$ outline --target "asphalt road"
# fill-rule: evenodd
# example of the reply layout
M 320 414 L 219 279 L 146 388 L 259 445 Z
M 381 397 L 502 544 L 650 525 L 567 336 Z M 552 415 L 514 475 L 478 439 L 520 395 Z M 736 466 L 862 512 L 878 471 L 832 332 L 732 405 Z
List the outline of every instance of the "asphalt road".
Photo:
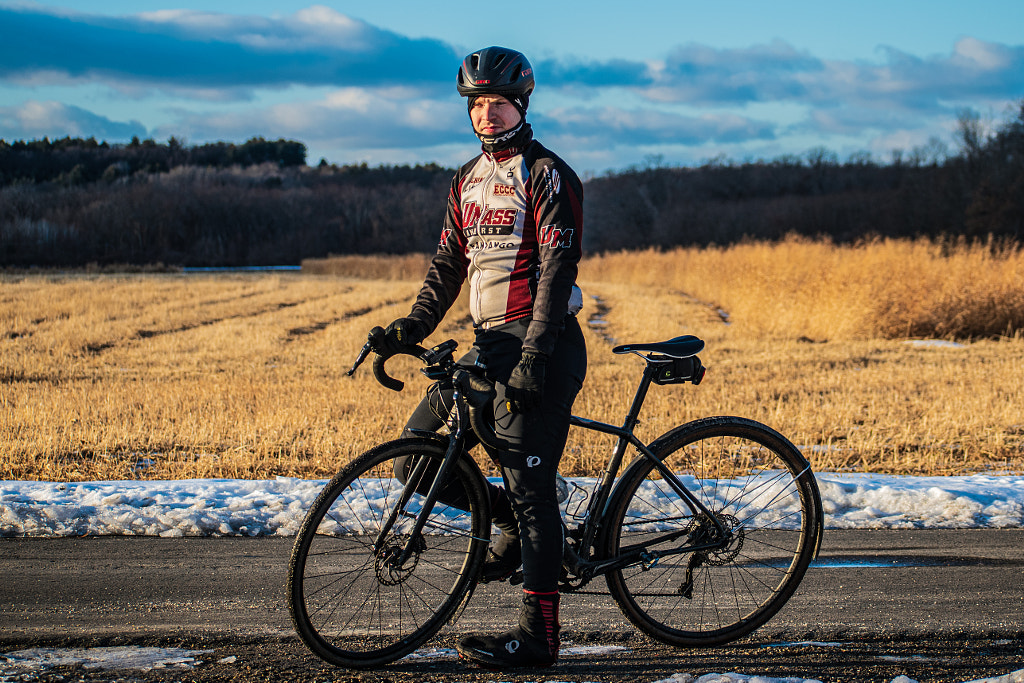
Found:
M 440 680 L 531 680 L 654 681 L 677 672 L 701 673 L 733 671 L 761 675 L 814 677 L 829 681 L 889 681 L 902 674 L 919 681 L 965 681 L 1024 669 L 1024 530 L 826 531 L 819 560 L 808 572 L 796 595 L 770 623 L 743 642 L 709 650 L 677 650 L 653 643 L 636 632 L 607 595 L 565 595 L 562 602 L 563 642 L 579 647 L 610 646 L 621 649 L 566 656 L 554 671 L 493 673 L 464 667 L 450 657 L 400 662 L 379 671 L 351 672 L 327 666 L 308 653 L 293 635 L 283 593 L 291 538 L 215 538 L 173 539 L 118 537 L 67 539 L 0 539 L 0 653 L 41 646 L 159 645 L 211 650 L 204 664 L 188 672 L 188 680 L 218 681 L 323 680 L 397 681 Z M 457 634 L 473 630 L 503 630 L 517 618 L 517 590 L 502 584 L 482 586 L 457 624 L 443 631 L 431 646 L 450 647 Z M 38 680 L 181 680 L 182 671 L 120 672 L 54 669 Z

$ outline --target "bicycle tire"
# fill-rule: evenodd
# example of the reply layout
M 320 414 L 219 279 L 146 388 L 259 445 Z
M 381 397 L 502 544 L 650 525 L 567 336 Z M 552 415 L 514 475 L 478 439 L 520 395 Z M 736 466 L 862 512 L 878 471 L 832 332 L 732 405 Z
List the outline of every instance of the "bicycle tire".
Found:
M 774 616 L 795 591 L 818 548 L 822 526 L 820 495 L 808 462 L 783 435 L 757 422 L 735 416 L 702 419 L 676 428 L 651 444 L 650 449 L 698 499 L 727 525 L 731 534 L 728 544 L 718 549 L 662 556 L 648 565 L 634 565 L 605 575 L 611 594 L 629 621 L 655 640 L 678 647 L 712 647 L 746 636 Z M 657 550 L 681 546 L 709 532 L 713 525 L 697 516 L 670 487 L 650 461 L 642 457 L 630 465 L 612 495 L 602 541 L 605 557 L 615 557 L 622 547 L 654 539 L 670 530 L 688 530 L 681 537 L 652 547 Z
M 335 665 L 353 668 L 377 667 L 400 659 L 430 639 L 465 605 L 475 588 L 488 544 L 490 530 L 489 505 L 482 473 L 470 458 L 460 458 L 450 479 L 467 496 L 469 510 L 462 510 L 437 502 L 423 532 L 424 545 L 400 568 L 387 560 L 403 549 L 425 496 L 415 492 L 405 509 L 409 512 L 399 515 L 381 552 L 374 556 L 373 545 L 404 487 L 393 476 L 393 460 L 406 455 L 425 456 L 441 462 L 448 442 L 418 436 L 384 443 L 364 453 L 336 475 L 316 498 L 300 527 L 291 556 L 288 578 L 288 601 L 293 623 L 301 639 L 316 655 Z

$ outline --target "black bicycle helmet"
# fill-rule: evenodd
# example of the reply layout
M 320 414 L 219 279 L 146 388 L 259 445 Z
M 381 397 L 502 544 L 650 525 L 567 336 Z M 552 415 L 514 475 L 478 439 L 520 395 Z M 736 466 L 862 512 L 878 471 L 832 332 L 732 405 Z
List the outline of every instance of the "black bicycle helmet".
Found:
M 487 94 L 507 96 L 524 96 L 528 98 L 535 85 L 533 69 L 526 57 L 520 52 L 503 47 L 493 46 L 473 52 L 464 59 L 458 74 L 457 87 L 459 94 L 465 97 L 470 97 Z

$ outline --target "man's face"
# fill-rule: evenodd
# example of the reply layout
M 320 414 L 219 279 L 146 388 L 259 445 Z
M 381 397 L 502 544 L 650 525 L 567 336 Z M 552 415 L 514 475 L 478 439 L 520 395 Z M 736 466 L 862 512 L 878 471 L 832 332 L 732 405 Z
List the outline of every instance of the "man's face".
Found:
M 522 118 L 513 104 L 505 97 L 498 95 L 483 95 L 476 98 L 470 110 L 471 121 L 475 131 L 480 134 L 488 136 L 498 135 L 514 128 L 519 124 Z

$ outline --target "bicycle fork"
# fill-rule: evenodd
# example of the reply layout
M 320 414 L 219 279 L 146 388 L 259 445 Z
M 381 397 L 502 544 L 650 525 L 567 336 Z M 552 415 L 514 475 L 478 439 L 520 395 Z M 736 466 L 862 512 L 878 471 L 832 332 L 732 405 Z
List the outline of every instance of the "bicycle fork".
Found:
M 462 426 L 468 418 L 464 402 L 459 400 L 458 389 L 453 396 L 456 408 L 452 412 L 449 427 L 451 431 L 448 447 L 435 476 L 425 496 L 420 510 L 416 516 L 413 528 L 400 555 L 387 559 L 397 568 L 404 566 L 413 555 L 424 548 L 422 534 L 439 496 L 465 446 L 465 434 Z M 406 482 L 398 502 L 383 525 L 373 546 L 373 556 L 379 556 L 392 529 L 400 516 L 411 516 L 406 510 L 407 505 L 419 488 L 429 465 L 429 458 L 420 456 L 417 460 Z

